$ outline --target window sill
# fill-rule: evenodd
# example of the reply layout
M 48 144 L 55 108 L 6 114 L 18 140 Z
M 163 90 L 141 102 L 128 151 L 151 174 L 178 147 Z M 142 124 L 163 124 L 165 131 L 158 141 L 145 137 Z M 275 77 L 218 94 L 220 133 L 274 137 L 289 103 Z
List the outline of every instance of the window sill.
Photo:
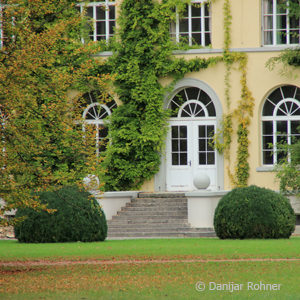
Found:
M 265 166 L 257 167 L 256 170 L 258 172 L 273 172 L 275 171 L 275 167 L 273 165 L 271 166 Z
M 295 46 L 291 45 L 287 46 L 283 45 L 279 45 L 277 46 L 264 46 L 252 48 L 234 48 L 230 49 L 230 52 L 245 52 L 249 53 L 266 52 L 278 52 L 291 48 L 297 48 L 300 46 Z M 197 49 L 179 50 L 174 50 L 173 53 L 175 55 L 181 55 L 206 54 L 218 54 L 223 53 L 223 49 L 201 48 Z M 104 51 L 99 53 L 94 55 L 94 56 L 107 57 L 112 56 L 114 52 L 110 51 Z

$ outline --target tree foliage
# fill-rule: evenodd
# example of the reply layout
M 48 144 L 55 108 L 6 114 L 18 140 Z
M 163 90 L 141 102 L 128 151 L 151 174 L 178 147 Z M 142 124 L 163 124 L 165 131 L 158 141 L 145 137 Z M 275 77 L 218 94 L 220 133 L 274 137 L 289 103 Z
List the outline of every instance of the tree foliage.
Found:
M 299 196 L 300 192 L 300 139 L 297 142 L 291 145 L 278 145 L 278 148 L 281 148 L 281 151 L 284 151 L 286 155 L 284 159 L 280 162 L 276 168 L 276 176 L 280 182 L 280 191 L 286 194 L 294 194 Z
M 0 175 L 1 179 L 0 198 L 5 200 L 6 205 L 1 208 L 0 216 L 6 211 L 22 207 L 46 208 L 32 194 L 40 190 L 44 190 L 79 180 L 88 171 L 89 163 L 86 157 L 91 157 L 89 141 L 83 146 L 82 133 L 80 123 L 76 126 L 74 120 L 80 120 L 80 110 L 76 98 L 71 100 L 68 92 L 73 88 L 84 91 L 91 88 L 102 88 L 107 76 L 97 76 L 94 71 L 99 67 L 99 62 L 91 58 L 91 54 L 100 50 L 96 44 L 82 45 L 81 40 L 82 19 L 75 5 L 75 1 L 65 0 L 7 0 L 4 11 L 5 31 L 6 40 L 0 52 L 0 92 L 1 136 Z

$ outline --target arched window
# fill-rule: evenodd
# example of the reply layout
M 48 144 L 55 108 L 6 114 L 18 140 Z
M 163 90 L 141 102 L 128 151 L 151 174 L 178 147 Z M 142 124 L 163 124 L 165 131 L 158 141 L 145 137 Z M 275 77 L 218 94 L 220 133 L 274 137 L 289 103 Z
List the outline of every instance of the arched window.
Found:
M 272 165 L 277 163 L 286 156 L 284 151 L 280 150 L 279 144 L 291 144 L 300 138 L 299 125 L 300 127 L 300 88 L 290 85 L 277 88 L 269 95 L 265 101 L 262 113 L 262 160 L 264 165 Z
M 168 109 L 171 109 L 172 113 L 171 112 L 171 117 L 176 117 L 180 118 L 185 117 L 189 118 L 208 117 L 216 117 L 216 111 L 213 102 L 206 92 L 198 88 L 194 87 L 189 87 L 183 89 L 176 94 L 171 100 L 168 106 Z
M 86 130 L 87 126 L 93 126 L 95 131 L 95 142 L 96 154 L 97 156 L 106 149 L 107 142 L 108 130 L 104 123 L 104 121 L 112 112 L 117 106 L 116 102 L 110 98 L 105 104 L 100 104 L 101 98 L 103 97 L 100 92 L 92 91 L 94 92 L 89 92 L 83 95 L 82 100 L 83 98 L 83 104 L 85 108 L 83 112 L 82 116 L 84 120 L 83 126 L 83 130 Z

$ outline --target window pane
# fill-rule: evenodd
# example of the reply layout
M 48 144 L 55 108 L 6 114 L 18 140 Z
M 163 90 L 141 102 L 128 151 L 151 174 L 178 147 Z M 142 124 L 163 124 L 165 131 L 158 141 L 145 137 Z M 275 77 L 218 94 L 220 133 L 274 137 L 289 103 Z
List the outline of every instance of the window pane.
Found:
M 272 45 L 273 43 L 273 32 L 269 31 L 265 31 L 264 34 L 264 44 L 267 45 Z
M 109 32 L 110 34 L 114 33 L 115 23 L 115 21 L 110 21 L 109 24 Z
M 180 140 L 180 151 L 187 151 L 187 140 Z
M 280 30 L 282 31 L 277 31 L 276 35 L 277 37 L 277 44 L 286 44 L 287 42 L 287 35 L 286 30 Z
M 198 97 L 200 90 L 198 88 L 190 87 L 191 88 L 186 88 L 186 92 L 188 96 L 188 99 L 191 100 L 197 100 L 198 98 Z
M 273 29 L 273 17 L 271 16 L 266 16 L 264 19 L 264 28 L 267 29 Z
M 193 33 L 192 36 L 192 44 L 195 45 L 201 45 L 202 43 L 201 34 L 199 33 Z
M 209 5 L 205 4 L 204 8 L 205 6 L 205 16 L 208 16 L 206 17 L 210 16 Z
M 206 106 L 206 107 L 208 111 L 209 116 L 216 116 L 216 113 L 215 108 L 212 102 L 210 103 L 208 103 L 210 104 Z
M 266 136 L 264 137 L 263 138 L 263 149 L 265 150 L 269 149 L 273 149 L 274 144 L 273 140 L 273 136 Z
M 179 137 L 178 134 L 178 126 L 172 126 L 172 138 L 178 138 Z
M 272 135 L 273 133 L 273 122 L 271 121 L 264 121 L 263 124 L 263 135 Z
M 97 22 L 96 26 L 97 30 L 97 35 L 100 34 L 98 35 L 102 34 L 105 34 L 106 25 L 105 22 Z
M 202 165 L 206 165 L 206 153 L 199 153 L 199 164 Z
M 282 97 L 280 88 L 278 88 L 273 92 L 272 92 L 268 98 L 269 99 L 276 105 L 276 104 L 282 100 Z
M 187 138 L 187 127 L 185 126 L 180 126 L 180 137 L 183 138 Z
M 214 151 L 214 146 L 212 140 L 213 139 L 208 139 L 207 142 L 207 150 L 210 151 Z
M 289 20 L 290 24 L 290 28 L 293 29 L 298 29 L 299 27 L 299 18 L 294 17 L 290 17 Z
M 300 31 L 298 30 L 291 30 L 290 33 L 290 43 L 293 44 L 299 44 L 300 42 Z
M 109 9 L 109 19 L 115 19 L 115 6 L 110 6 Z
M 105 6 L 97 6 L 96 9 L 97 20 L 105 20 L 106 12 Z
M 264 13 L 267 14 L 271 14 L 273 11 L 273 0 L 264 0 Z
M 180 156 L 180 165 L 187 165 L 187 153 L 181 153 Z
M 287 132 L 287 121 L 278 121 L 276 122 L 277 128 L 277 133 L 286 134 L 287 134 L 288 130 Z
M 201 31 L 201 20 L 199 19 L 192 19 L 192 32 L 196 32 L 199 31 L 197 32 Z
M 87 10 L 87 16 L 91 18 L 94 18 L 93 13 L 93 7 L 88 7 Z
M 287 85 L 289 86 L 284 86 L 281 88 L 284 95 L 284 98 L 293 98 L 295 94 L 296 88 L 295 86 Z
M 172 165 L 179 165 L 179 157 L 178 153 L 172 153 Z
M 276 23 L 277 21 L 277 29 L 286 29 L 287 21 L 287 16 L 285 15 L 279 15 L 281 16 L 277 16 Z
M 201 15 L 201 9 L 199 4 L 192 4 L 192 17 L 200 17 Z
M 214 133 L 214 126 L 207 126 L 207 137 L 213 137 Z
M 263 164 L 273 164 L 273 155 L 272 151 L 263 151 Z
M 179 151 L 179 149 L 178 140 L 172 140 L 172 152 Z
M 188 32 L 188 19 L 182 19 L 184 20 L 180 20 L 179 23 L 179 32 L 184 32 L 182 33 Z
M 211 152 L 207 154 L 207 163 L 208 165 L 212 165 L 215 164 L 215 153 Z
M 199 151 L 206 151 L 206 140 L 204 139 L 199 139 Z
M 205 138 L 206 136 L 206 132 L 205 128 L 206 130 L 205 126 L 199 126 L 198 128 L 199 138 Z
M 209 18 L 205 18 L 205 31 L 210 31 L 210 19 Z
M 300 120 L 298 121 L 291 121 L 291 133 L 292 135 L 299 134 L 300 134 Z

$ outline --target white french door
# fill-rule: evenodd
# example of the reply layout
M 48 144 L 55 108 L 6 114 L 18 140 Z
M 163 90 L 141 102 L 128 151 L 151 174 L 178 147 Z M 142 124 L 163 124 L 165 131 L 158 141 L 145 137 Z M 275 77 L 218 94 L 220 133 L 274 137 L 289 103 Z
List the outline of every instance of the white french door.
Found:
M 216 122 L 213 120 L 187 120 L 177 120 L 175 121 L 170 121 L 170 128 L 167 140 L 167 162 L 166 183 L 168 191 L 191 191 L 196 189 L 193 183 L 195 176 L 199 173 L 205 173 L 210 179 L 210 184 L 209 189 L 213 190 L 217 188 L 217 176 L 216 151 L 212 144 L 216 126 Z

